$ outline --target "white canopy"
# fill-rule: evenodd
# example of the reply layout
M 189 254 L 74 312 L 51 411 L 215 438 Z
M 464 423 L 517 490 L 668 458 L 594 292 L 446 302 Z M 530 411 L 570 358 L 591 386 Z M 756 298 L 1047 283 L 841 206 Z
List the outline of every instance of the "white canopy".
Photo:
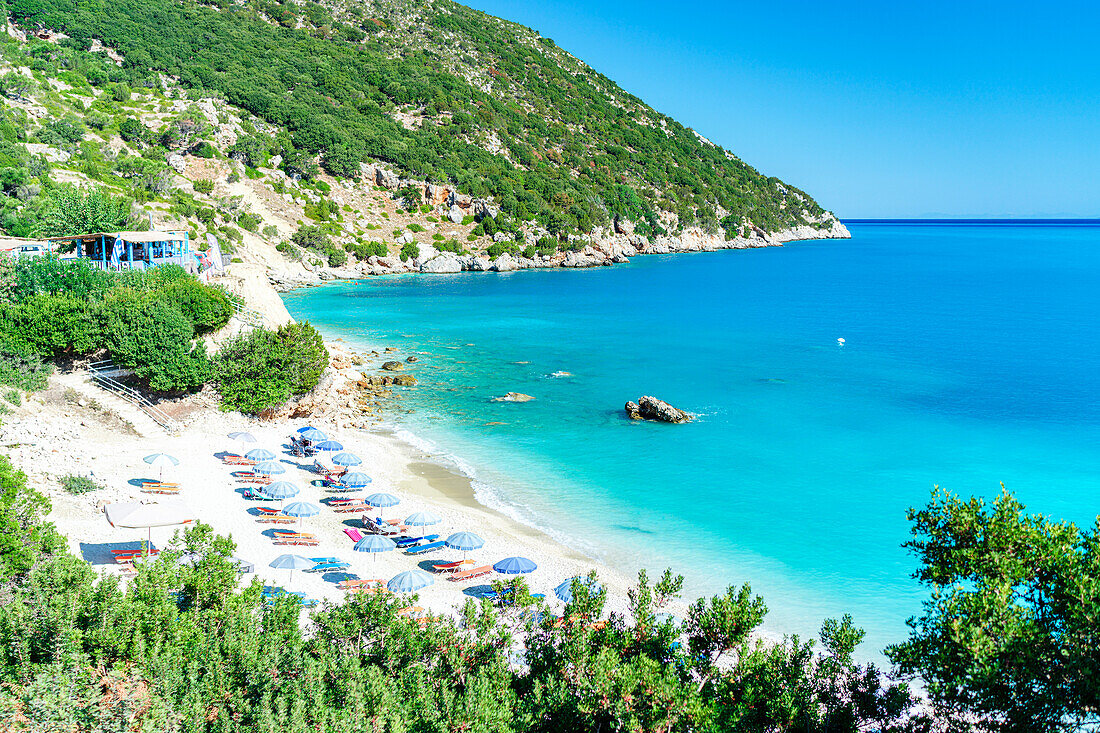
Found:
M 108 504 L 104 509 L 108 521 L 112 526 L 120 528 L 147 528 L 180 525 L 194 522 L 197 518 L 191 510 L 180 502 L 144 503 L 129 502 Z
M 134 243 L 141 243 L 171 241 L 183 241 L 185 238 L 183 232 L 152 231 L 123 231 L 115 234 L 116 239 Z

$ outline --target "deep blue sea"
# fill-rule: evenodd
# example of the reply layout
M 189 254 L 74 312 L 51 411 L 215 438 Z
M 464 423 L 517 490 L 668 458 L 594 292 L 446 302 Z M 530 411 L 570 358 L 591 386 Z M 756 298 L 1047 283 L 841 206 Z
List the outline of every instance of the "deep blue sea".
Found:
M 908 536 L 906 508 L 924 504 L 937 483 L 965 495 L 994 496 L 1003 482 L 1034 511 L 1090 525 L 1100 511 L 1100 226 L 852 224 L 852 240 L 795 243 L 779 248 L 635 258 L 629 265 L 587 270 L 388 277 L 296 291 L 285 296 L 290 313 L 356 345 L 393 345 L 421 357 L 412 372 L 427 386 L 410 390 L 408 405 L 416 408 L 398 426 L 453 456 L 477 478 L 481 499 L 625 569 L 673 567 L 686 576 L 691 595 L 749 581 L 769 604 L 768 630 L 814 636 L 824 618 L 848 612 L 867 630 L 867 656 L 906 635 L 905 619 L 919 611 L 923 592 L 910 577 L 915 563 L 901 546 Z M 675 426 L 630 422 L 622 413 L 623 403 L 652 394 L 699 415 L 698 422 Z M 528 404 L 490 401 L 510 390 L 534 395 Z

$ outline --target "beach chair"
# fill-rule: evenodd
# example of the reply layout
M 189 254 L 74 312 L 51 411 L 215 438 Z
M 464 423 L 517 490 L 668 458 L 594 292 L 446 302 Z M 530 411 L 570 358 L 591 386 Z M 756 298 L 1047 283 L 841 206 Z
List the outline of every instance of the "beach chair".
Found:
M 405 549 L 406 554 L 411 555 L 418 555 L 436 551 L 445 547 L 446 542 L 440 541 L 436 541 L 425 544 L 409 547 Z
M 463 560 L 459 561 L 455 561 L 435 563 L 431 566 L 434 572 L 443 573 L 450 573 L 458 571 L 468 565 L 472 565 L 474 561 L 472 560 Z
M 362 532 L 361 534 L 358 529 L 352 528 L 347 528 L 343 530 L 345 533 L 353 542 L 357 542 L 363 538 Z
M 256 462 L 239 455 L 231 454 L 232 455 L 227 455 L 222 458 L 224 464 L 228 465 L 247 466 L 253 466 Z
M 143 481 L 141 489 L 142 493 L 165 494 L 175 494 L 179 493 L 180 488 L 178 483 L 172 483 L 156 481 Z
M 452 573 L 449 579 L 452 581 L 461 582 L 484 576 L 494 572 L 493 567 L 489 565 L 486 565 L 471 569 Z
M 319 541 L 314 538 L 292 536 L 290 537 L 280 537 L 275 540 L 273 544 L 281 546 L 307 546 L 314 547 L 319 545 Z
M 335 563 L 342 562 L 339 558 L 331 557 L 317 557 L 313 558 L 309 558 L 312 562 L 317 563 Z
M 343 590 L 351 590 L 359 588 L 364 588 L 374 586 L 383 586 L 385 581 L 381 579 L 349 579 L 338 582 L 337 587 Z
M 395 543 L 400 550 L 410 546 L 434 541 L 439 539 L 439 533 L 415 537 L 400 537 L 395 539 Z
M 358 502 L 360 503 L 348 503 L 330 504 L 330 506 L 334 512 L 341 513 L 363 513 L 361 512 L 371 509 L 366 503 Z
M 276 513 L 272 514 L 262 514 L 256 519 L 257 523 L 288 524 L 292 524 L 298 520 L 296 518 L 280 514 L 282 513 Z
M 312 568 L 306 570 L 305 572 L 316 573 L 345 570 L 350 567 L 350 563 L 342 561 L 334 561 L 336 562 L 319 563 Z

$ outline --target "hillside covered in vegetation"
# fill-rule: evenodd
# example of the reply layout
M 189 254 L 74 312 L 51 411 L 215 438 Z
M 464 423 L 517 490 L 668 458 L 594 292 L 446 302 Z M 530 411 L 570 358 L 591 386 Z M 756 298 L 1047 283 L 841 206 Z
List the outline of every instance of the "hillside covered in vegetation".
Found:
M 650 237 L 694 226 L 732 238 L 759 230 L 770 233 L 802 226 L 827 228 L 833 219 L 804 192 L 758 172 L 730 153 L 648 106 L 532 30 L 480 13 L 448 0 L 352 0 L 338 5 L 269 0 L 194 2 L 190 0 L 125 0 L 109 3 L 68 0 L 10 0 L 10 18 L 29 33 L 58 32 L 62 48 L 76 52 L 66 72 L 95 87 L 121 83 L 133 88 L 159 87 L 169 78 L 198 95 L 217 94 L 277 131 L 268 146 L 289 176 L 310 178 L 317 164 L 336 178 L 357 178 L 363 162 L 379 162 L 415 179 L 452 185 L 468 196 L 491 198 L 509 220 L 538 226 L 554 236 L 588 232 L 619 217 L 635 223 L 639 234 Z M 117 53 L 118 64 L 105 53 L 90 53 L 101 45 Z

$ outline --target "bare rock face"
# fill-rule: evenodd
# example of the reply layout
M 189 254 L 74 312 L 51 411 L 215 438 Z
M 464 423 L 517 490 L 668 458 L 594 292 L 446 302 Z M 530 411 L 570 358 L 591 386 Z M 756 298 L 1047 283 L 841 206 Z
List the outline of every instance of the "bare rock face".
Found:
M 380 168 L 376 168 L 376 184 L 387 189 L 397 189 L 400 185 L 400 180 L 396 173 Z
M 426 273 L 457 273 L 463 271 L 462 262 L 451 253 L 447 253 L 424 262 L 420 267 L 420 271 Z
M 492 402 L 528 402 L 536 399 L 533 396 L 521 393 L 509 392 L 502 396 L 493 398 Z
M 614 221 L 614 229 L 616 233 L 629 236 L 633 234 L 635 227 L 633 222 L 617 216 Z
M 691 421 L 692 417 L 689 413 L 674 407 L 667 403 L 651 396 L 642 396 L 637 403 L 627 402 L 624 408 L 629 418 L 637 420 L 648 420 L 671 423 L 682 423 Z

